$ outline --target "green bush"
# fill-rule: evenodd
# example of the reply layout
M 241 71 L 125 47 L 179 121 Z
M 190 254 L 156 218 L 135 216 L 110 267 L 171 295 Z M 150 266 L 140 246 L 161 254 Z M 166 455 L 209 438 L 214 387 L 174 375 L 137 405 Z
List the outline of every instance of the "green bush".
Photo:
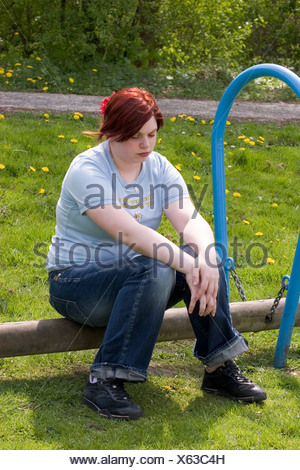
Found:
M 292 68 L 297 72 L 300 67 L 299 25 L 300 13 L 300 0 L 279 1 L 269 0 L 214 0 L 121 0 L 13 0 L 2 0 L 0 12 L 0 61 L 2 66 L 42 56 L 49 71 L 55 76 L 82 70 L 84 76 L 87 64 L 102 63 L 125 68 L 132 66 L 149 73 L 153 70 L 163 69 L 166 75 L 180 71 L 184 82 L 186 74 L 193 74 L 196 79 L 223 79 L 224 75 L 232 75 L 251 65 L 261 62 L 273 62 Z

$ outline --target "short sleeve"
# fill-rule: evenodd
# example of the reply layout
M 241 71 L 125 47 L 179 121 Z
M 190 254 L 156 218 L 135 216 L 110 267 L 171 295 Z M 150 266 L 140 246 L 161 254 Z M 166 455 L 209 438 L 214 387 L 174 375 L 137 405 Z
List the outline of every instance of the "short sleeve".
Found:
M 108 176 L 92 161 L 83 159 L 83 162 L 78 161 L 73 165 L 70 168 L 63 183 L 62 197 L 64 195 L 72 199 L 77 205 L 81 214 L 92 208 L 98 207 L 102 207 L 113 202 L 112 186 Z
M 162 207 L 164 208 L 173 202 L 184 198 L 189 197 L 187 186 L 182 176 L 178 170 L 165 158 L 164 167 L 163 179 L 162 190 Z

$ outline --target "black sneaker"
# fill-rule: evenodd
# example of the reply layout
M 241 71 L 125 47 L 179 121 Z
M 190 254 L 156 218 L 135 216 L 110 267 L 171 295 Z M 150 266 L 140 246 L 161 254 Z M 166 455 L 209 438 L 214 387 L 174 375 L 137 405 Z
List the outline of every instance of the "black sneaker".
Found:
M 267 397 L 266 392 L 259 386 L 244 376 L 243 375 L 240 369 L 233 360 L 229 360 L 213 372 L 209 373 L 205 370 L 203 381 L 201 389 L 209 393 L 225 396 L 233 400 L 242 401 L 251 403 L 265 400 Z
M 84 404 L 104 417 L 109 418 L 129 420 L 137 419 L 142 416 L 143 413 L 141 408 L 134 402 L 124 388 L 123 381 L 118 379 L 111 378 L 105 380 L 99 379 L 93 383 L 88 382 L 85 389 L 82 402 Z

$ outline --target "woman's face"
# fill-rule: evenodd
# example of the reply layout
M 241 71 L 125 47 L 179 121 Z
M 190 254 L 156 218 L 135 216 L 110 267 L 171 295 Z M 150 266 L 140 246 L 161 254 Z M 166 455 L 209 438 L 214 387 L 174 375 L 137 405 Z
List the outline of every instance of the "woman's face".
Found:
M 157 123 L 154 116 L 149 119 L 139 131 L 134 136 L 123 142 L 118 142 L 112 139 L 111 138 L 110 145 L 112 154 L 114 159 L 121 160 L 128 163 L 141 163 L 146 160 L 148 156 L 153 150 L 155 146 L 156 141 L 157 129 Z

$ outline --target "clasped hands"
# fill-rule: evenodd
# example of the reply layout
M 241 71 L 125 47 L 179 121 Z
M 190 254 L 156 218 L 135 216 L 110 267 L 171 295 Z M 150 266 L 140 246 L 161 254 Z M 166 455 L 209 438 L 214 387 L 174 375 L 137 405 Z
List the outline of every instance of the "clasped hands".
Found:
M 195 307 L 198 299 L 200 303 L 199 310 L 199 316 L 204 316 L 209 315 L 215 316 L 217 304 L 217 296 L 219 284 L 219 271 L 217 262 L 208 264 L 205 259 L 199 257 L 194 260 L 194 263 L 190 271 L 186 274 L 186 278 L 191 294 L 190 303 L 188 309 L 188 313 L 191 314 Z

